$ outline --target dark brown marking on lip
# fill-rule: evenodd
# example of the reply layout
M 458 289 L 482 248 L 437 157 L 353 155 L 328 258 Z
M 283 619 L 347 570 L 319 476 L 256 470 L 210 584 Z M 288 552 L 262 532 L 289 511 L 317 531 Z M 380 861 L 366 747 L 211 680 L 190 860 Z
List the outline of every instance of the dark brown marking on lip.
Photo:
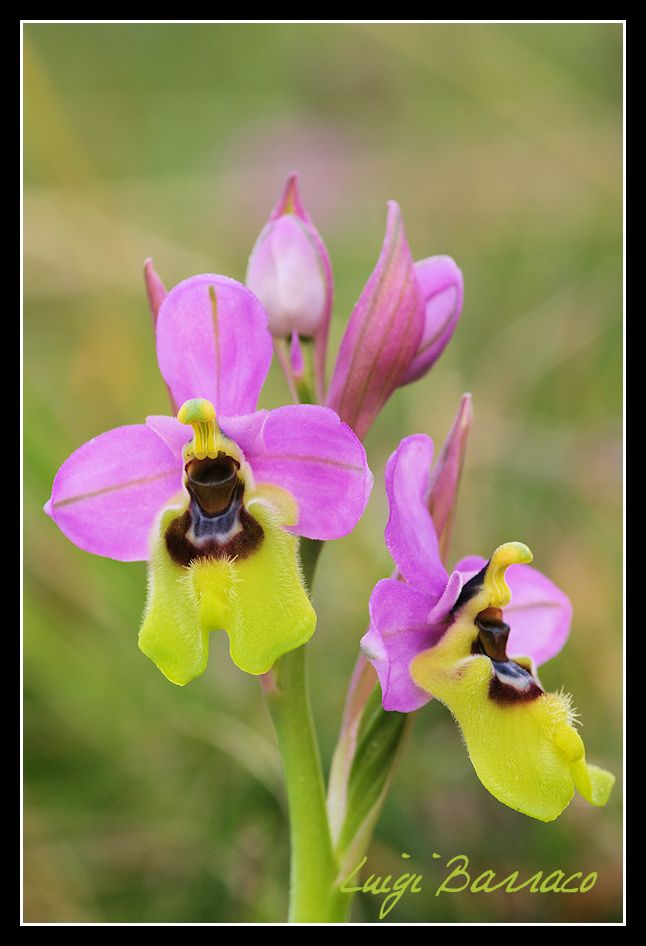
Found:
M 191 498 L 188 509 L 170 524 L 165 535 L 167 550 L 176 563 L 186 567 L 196 560 L 212 558 L 246 558 L 261 545 L 264 534 L 262 527 L 244 508 L 243 501 L 245 484 L 237 475 L 241 464 L 220 450 L 217 457 L 202 460 L 192 459 L 186 466 L 186 485 Z
M 219 516 L 227 510 L 236 496 L 241 495 L 244 489 L 244 484 L 238 477 L 239 463 L 220 450 L 217 457 L 201 460 L 192 459 L 186 466 L 187 486 L 190 493 L 197 501 L 203 513 L 207 516 Z
M 519 663 L 508 658 L 506 650 L 510 628 L 502 619 L 502 611 L 497 608 L 488 608 L 478 614 L 474 623 L 478 629 L 478 635 L 472 644 L 472 653 L 487 656 L 491 661 L 493 671 L 489 686 L 489 698 L 502 705 L 511 705 L 536 699 L 544 692 L 530 670 Z
M 479 630 L 478 641 L 484 653 L 494 661 L 503 662 L 507 660 L 506 647 L 510 630 L 509 625 L 502 621 L 502 611 L 498 608 L 487 608 L 476 616 L 475 623 Z
M 183 566 L 189 566 L 193 561 L 211 558 L 235 558 L 244 559 L 253 553 L 260 545 L 264 536 L 264 531 L 258 522 L 241 506 L 238 513 L 241 530 L 228 541 L 223 543 L 213 539 L 208 539 L 196 546 L 186 536 L 192 524 L 192 515 L 190 507 L 184 514 L 173 521 L 167 529 L 165 537 L 168 552 L 176 563 Z
M 489 686 L 489 698 L 502 705 L 512 705 L 521 702 L 529 702 L 541 696 L 544 692 L 530 672 L 512 660 L 503 663 L 493 662 L 493 674 Z

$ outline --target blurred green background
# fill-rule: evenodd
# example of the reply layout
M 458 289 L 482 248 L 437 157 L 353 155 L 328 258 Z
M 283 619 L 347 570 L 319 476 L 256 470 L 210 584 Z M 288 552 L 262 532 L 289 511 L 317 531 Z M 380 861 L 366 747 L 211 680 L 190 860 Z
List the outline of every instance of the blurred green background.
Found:
M 382 468 L 401 437 L 420 430 L 443 440 L 463 390 L 473 392 L 475 416 L 455 529 L 452 560 L 516 538 L 532 546 L 536 564 L 572 597 L 575 615 L 570 644 L 541 673 L 546 687 L 571 690 L 581 715 L 589 758 L 617 772 L 618 783 L 607 809 L 597 810 L 576 799 L 556 824 L 544 825 L 507 810 L 486 793 L 473 773 L 455 725 L 439 702 L 420 713 L 369 853 L 370 873 L 400 873 L 402 851 L 425 879 L 423 895 L 403 898 L 389 921 L 617 921 L 621 916 L 621 727 L 622 715 L 621 572 L 621 116 L 622 29 L 620 25 L 25 25 L 25 917 L 27 921 L 276 921 L 286 915 L 288 840 L 280 766 L 257 681 L 237 671 L 228 659 L 225 635 L 213 635 L 209 671 L 185 689 L 174 688 L 137 649 L 136 637 L 145 595 L 146 567 L 93 558 L 72 546 L 41 511 L 57 467 L 73 449 L 102 430 L 168 411 L 165 390 L 158 373 L 140 266 L 150 254 L 168 286 L 196 272 L 215 271 L 243 279 L 248 253 L 290 170 L 299 169 L 303 197 L 330 249 L 337 283 L 331 353 L 382 244 L 386 199 L 400 201 L 414 257 L 450 253 L 464 270 L 467 298 L 452 345 L 429 376 L 393 396 L 366 440 L 376 485 L 367 513 L 352 536 L 324 548 L 314 594 L 320 625 L 311 647 L 314 705 L 327 767 L 372 585 L 392 567 L 382 541 L 386 512 Z M 433 854 L 468 854 L 475 871 L 598 871 L 598 884 L 586 895 L 432 894 L 442 874 Z M 274 365 L 262 406 L 284 402 L 287 387 Z M 355 904 L 355 920 L 377 921 L 377 898 L 363 896 Z

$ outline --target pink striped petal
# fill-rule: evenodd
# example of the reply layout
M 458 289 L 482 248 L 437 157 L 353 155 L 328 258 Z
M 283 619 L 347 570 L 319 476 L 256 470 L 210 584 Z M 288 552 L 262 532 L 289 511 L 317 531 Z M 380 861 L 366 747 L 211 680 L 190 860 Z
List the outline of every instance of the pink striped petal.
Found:
M 178 406 L 190 398 L 206 398 L 213 403 L 217 414 L 228 415 L 246 414 L 255 410 L 257 400 L 271 362 L 272 342 L 267 326 L 267 318 L 260 302 L 244 285 L 224 276 L 205 274 L 188 279 L 176 286 L 166 297 L 159 310 L 157 325 L 157 353 L 160 370 Z
M 286 489 L 295 497 L 299 508 L 298 524 L 291 530 L 298 535 L 319 539 L 334 539 L 346 535 L 355 527 L 365 508 L 371 491 L 373 478 L 368 466 L 364 448 L 352 430 L 332 411 L 325 407 L 312 405 L 290 405 L 259 414 L 263 417 L 261 429 L 256 423 L 241 418 L 223 421 L 223 429 L 243 450 L 258 483 L 273 483 Z
M 406 437 L 391 456 L 386 467 L 386 488 L 390 509 L 390 513 L 385 532 L 386 545 L 399 571 L 405 579 L 415 586 L 426 590 L 437 598 L 443 593 L 448 577 L 447 573 L 441 561 L 436 533 L 427 503 L 433 448 L 432 438 L 422 434 Z
M 392 200 L 388 206 L 386 234 L 380 257 L 352 313 L 342 340 L 326 403 L 363 439 L 377 414 L 393 392 L 403 381 L 418 350 L 424 323 L 424 309 L 399 207 Z
M 182 466 L 164 441 L 146 424 L 121 427 L 105 432 L 81 446 L 63 463 L 54 480 L 48 512 L 64 534 L 75 544 L 86 551 L 122 561 L 142 561 L 148 559 L 148 539 L 155 518 L 159 512 L 180 489 L 182 484 Z
M 459 320 L 463 302 L 463 276 L 453 259 L 447 256 L 435 256 L 415 263 L 415 271 L 420 288 L 424 309 L 424 327 L 417 352 L 401 384 L 407 384 L 419 378 L 429 370 L 439 358 L 450 340 Z

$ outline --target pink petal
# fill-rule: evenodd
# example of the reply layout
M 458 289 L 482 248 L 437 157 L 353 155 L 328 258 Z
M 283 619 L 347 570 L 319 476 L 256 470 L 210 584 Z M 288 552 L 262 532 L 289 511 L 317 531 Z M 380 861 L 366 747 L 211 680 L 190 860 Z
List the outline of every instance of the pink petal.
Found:
M 511 604 L 503 610 L 503 620 L 511 626 L 507 651 L 510 657 L 530 656 L 537 666 L 545 662 L 560 651 L 568 637 L 572 614 L 572 606 L 566 595 L 543 574 L 530 565 L 513 565 L 507 570 L 506 579 L 512 594 Z
M 386 467 L 386 488 L 390 509 L 390 513 L 385 532 L 386 545 L 399 571 L 408 582 L 438 597 L 443 593 L 448 576 L 441 561 L 436 533 L 427 503 L 431 464 L 433 456 L 433 443 L 430 437 L 420 434 L 406 437 L 391 456 Z
M 159 311 L 157 326 L 157 355 L 160 369 L 178 406 L 192 398 L 205 398 L 213 402 L 217 414 L 228 415 L 246 414 L 255 410 L 257 399 L 270 365 L 272 353 L 272 340 L 267 328 L 267 317 L 259 301 L 245 286 L 224 276 L 206 274 L 193 277 L 179 284 L 166 297 Z
M 260 455 L 264 452 L 263 430 L 269 411 L 261 410 L 250 414 L 234 417 L 219 418 L 219 424 L 224 434 L 241 448 L 247 458 Z
M 465 583 L 477 574 L 489 561 L 481 556 L 473 555 L 462 559 L 456 564 L 455 569 L 461 573 Z
M 251 466 L 258 483 L 271 483 L 281 486 L 293 494 L 299 506 L 299 521 L 291 531 L 302 536 L 321 539 L 333 539 L 346 535 L 355 527 L 365 508 L 371 491 L 373 478 L 368 466 L 364 448 L 351 429 L 329 408 L 312 405 L 290 405 L 262 413 L 262 428 L 249 421 L 245 423 L 223 421 L 223 430 L 239 444 Z
M 459 320 L 463 302 L 463 275 L 455 263 L 449 256 L 433 256 L 415 264 L 415 272 L 419 283 L 425 314 L 423 331 L 417 352 L 401 384 L 407 384 L 419 378 L 429 370 L 439 358 L 450 340 Z
M 193 433 L 192 428 L 186 424 L 181 424 L 177 418 L 165 415 L 151 415 L 146 418 L 146 425 L 152 429 L 166 444 L 176 458 L 179 463 L 183 463 L 183 447 L 192 439 Z
M 145 424 L 120 427 L 103 433 L 77 449 L 62 465 L 55 477 L 48 512 L 64 534 L 79 547 L 92 553 L 123 561 L 140 561 L 148 559 L 148 538 L 156 516 L 182 486 L 182 467 L 164 441 Z
M 464 575 L 456 569 L 450 576 L 443 592 L 439 599 L 433 606 L 428 616 L 429 623 L 434 624 L 438 624 L 448 619 L 452 610 L 458 599 L 462 590 L 465 580 Z
M 393 201 L 389 203 L 385 241 L 378 261 L 352 313 L 342 340 L 326 403 L 363 438 L 381 408 L 396 388 L 401 385 L 418 350 L 424 323 L 424 312 L 417 280 L 398 205 Z
M 417 654 L 437 643 L 446 628 L 446 624 L 432 626 L 428 622 L 428 615 L 433 599 L 425 592 L 393 579 L 385 579 L 378 582 L 373 591 L 370 600 L 371 626 L 361 642 L 362 651 L 376 669 L 381 684 L 383 709 L 404 712 L 412 712 L 428 702 L 431 698 L 429 694 L 417 687 L 410 676 L 409 667 L 412 660 Z

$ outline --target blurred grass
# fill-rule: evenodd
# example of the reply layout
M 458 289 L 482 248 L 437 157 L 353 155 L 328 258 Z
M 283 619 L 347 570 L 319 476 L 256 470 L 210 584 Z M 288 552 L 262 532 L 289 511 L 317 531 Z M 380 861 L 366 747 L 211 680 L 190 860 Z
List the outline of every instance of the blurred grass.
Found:
M 400 202 L 415 257 L 449 252 L 464 269 L 465 311 L 454 340 L 432 374 L 393 397 L 366 440 L 377 483 L 366 515 L 353 535 L 323 550 L 315 597 L 320 626 L 312 645 L 314 702 L 326 761 L 330 755 L 371 587 L 391 569 L 382 538 L 386 514 L 382 467 L 401 436 L 420 430 L 442 441 L 463 390 L 473 391 L 475 416 L 454 536 L 454 559 L 517 538 L 531 544 L 537 564 L 572 597 L 576 614 L 570 643 L 541 673 L 546 686 L 574 692 L 590 757 L 621 775 L 621 29 L 620 25 L 32 25 L 25 26 L 25 914 L 27 921 L 273 921 L 285 915 L 288 849 L 279 764 L 257 683 L 230 665 L 224 635 L 214 635 L 208 673 L 185 689 L 173 688 L 137 650 L 136 635 L 145 593 L 145 567 L 92 558 L 69 544 L 40 511 L 59 463 L 78 445 L 104 429 L 168 410 L 158 373 L 141 277 L 141 261 L 151 254 L 168 286 L 200 270 L 244 276 L 247 255 L 289 170 L 299 168 L 304 198 L 331 251 L 337 284 L 331 352 L 378 253 L 389 196 Z M 390 921 L 613 921 L 621 916 L 621 777 L 608 808 L 597 811 L 576 800 L 556 824 L 539 825 L 500 806 L 479 786 L 447 711 L 433 703 L 420 715 L 368 858 L 371 873 L 400 872 L 402 850 L 425 879 L 425 895 L 402 899 Z M 599 883 L 585 896 L 432 894 L 439 866 L 433 855 L 468 854 L 478 871 L 597 870 Z M 285 385 L 274 367 L 262 403 L 273 407 L 285 398 Z M 367 897 L 356 902 L 355 919 L 376 920 L 379 905 Z

